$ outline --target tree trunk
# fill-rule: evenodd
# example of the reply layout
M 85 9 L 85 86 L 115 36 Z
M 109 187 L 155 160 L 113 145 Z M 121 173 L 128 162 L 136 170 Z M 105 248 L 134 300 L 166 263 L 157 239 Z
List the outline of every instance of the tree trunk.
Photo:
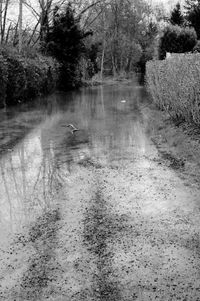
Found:
M 5 41 L 7 43 L 8 42 L 10 33 L 12 26 L 11 21 L 10 23 L 7 30 Z
M 112 66 L 113 76 L 116 77 L 117 73 L 115 62 L 115 59 L 113 53 L 111 53 Z
M 43 0 L 41 0 L 40 3 L 41 14 L 40 15 L 40 41 L 42 44 L 45 40 L 49 30 L 49 15 L 51 11 L 52 7 L 52 4 L 53 0 L 47 0 L 46 2 Z
M 44 0 L 41 0 L 41 11 L 40 26 L 40 41 L 42 41 L 43 43 L 44 39 L 44 29 L 45 31 L 44 27 L 45 11 L 45 5 Z
M 103 47 L 102 55 L 101 62 L 101 69 L 100 76 L 102 82 L 103 79 L 103 75 L 104 67 L 104 63 L 105 49 L 105 42 L 104 40 Z
M 1 42 L 5 41 L 4 40 L 6 28 L 6 24 L 7 14 L 8 10 L 9 0 L 6 0 L 5 4 L 4 13 L 2 16 L 2 20 L 1 35 Z
M 2 11 L 2 1 L 4 0 L 0 0 L 0 45 L 2 41 L 2 16 L 3 12 Z
M 22 1 L 24 0 L 19 0 L 19 53 L 23 52 L 22 51 L 22 12 L 23 14 L 22 10 L 23 8 L 23 4 Z

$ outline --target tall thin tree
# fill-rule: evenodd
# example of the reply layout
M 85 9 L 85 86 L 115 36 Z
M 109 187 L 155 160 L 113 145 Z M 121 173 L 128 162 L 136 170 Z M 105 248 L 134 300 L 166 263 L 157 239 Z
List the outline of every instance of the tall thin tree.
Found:
M 23 0 L 19 0 L 19 23 L 18 21 L 19 27 L 19 53 L 21 53 L 22 49 L 22 26 L 23 10 Z
M 0 0 L 0 43 L 1 45 L 2 37 L 2 15 L 3 11 L 2 10 L 3 0 Z
M 7 17 L 8 9 L 10 2 L 10 0 L 6 0 L 3 7 L 3 4 L 2 7 L 2 19 L 1 34 L 1 42 L 3 42 L 5 37 L 6 29 L 6 25 Z M 2 0 L 2 4 L 3 2 L 3 0 Z

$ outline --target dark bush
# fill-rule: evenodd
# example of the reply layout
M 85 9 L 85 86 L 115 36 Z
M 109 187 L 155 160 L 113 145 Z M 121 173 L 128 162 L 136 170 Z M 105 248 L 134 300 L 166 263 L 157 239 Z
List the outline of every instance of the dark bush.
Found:
M 26 75 L 26 81 L 25 98 L 28 99 L 44 94 L 47 94 L 51 92 L 56 89 L 57 81 L 58 83 L 59 66 L 57 62 L 53 59 L 39 55 L 38 56 L 33 59 L 34 58 L 26 58 L 26 60 L 24 60 L 24 67 Z
M 6 98 L 6 94 L 8 78 L 8 67 L 6 59 L 0 53 L 0 107 L 5 106 Z
M 25 55 L 19 56 L 17 52 L 11 48 L 9 49 L 1 49 L 0 54 L 0 105 L 2 106 L 14 104 L 18 102 L 25 101 L 29 100 L 35 97 L 40 95 L 49 93 L 55 90 L 58 82 L 59 72 L 59 65 L 57 61 L 51 57 L 46 57 L 40 54 L 36 54 L 33 56 L 29 57 Z
M 198 39 L 200 39 L 200 1 L 198 0 L 186 0 L 185 3 L 184 7 L 185 11 L 186 20 L 188 21 L 190 26 L 192 26 L 195 30 L 197 34 Z
M 194 52 L 200 52 L 200 40 L 198 40 L 196 45 L 194 46 L 193 51 Z
M 197 36 L 195 30 L 192 28 L 187 28 L 189 27 L 184 28 L 177 26 L 167 26 L 164 30 L 163 34 L 160 39 L 159 44 L 159 58 L 163 60 L 166 56 L 166 52 L 175 53 L 183 53 L 192 51 L 197 41 Z
M 80 64 L 82 56 L 85 54 L 86 49 L 84 43 L 84 38 L 90 34 L 90 32 L 86 33 L 81 29 L 80 24 L 80 20 L 75 17 L 75 13 L 70 4 L 68 4 L 65 10 L 60 13 L 58 7 L 55 8 L 53 22 L 46 37 L 46 46 L 47 52 L 58 60 L 61 65 L 60 72 L 60 78 L 59 83 L 61 89 L 66 90 L 77 87 L 81 84 L 81 71 Z
M 185 21 L 184 17 L 181 11 L 181 6 L 179 2 L 178 2 L 175 7 L 172 11 L 170 16 L 169 21 L 172 25 L 176 25 L 180 26 L 184 25 Z
M 8 69 L 8 78 L 6 96 L 6 104 L 8 105 L 13 104 L 23 99 L 23 94 L 26 87 L 26 76 L 22 61 L 21 61 L 20 57 L 10 57 L 10 56 L 5 59 L 7 59 Z

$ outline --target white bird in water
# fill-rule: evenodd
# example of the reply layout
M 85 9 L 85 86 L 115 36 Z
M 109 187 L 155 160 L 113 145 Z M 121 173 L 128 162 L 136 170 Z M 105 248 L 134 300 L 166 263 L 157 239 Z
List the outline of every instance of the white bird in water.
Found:
M 120 103 L 126 103 L 126 100 L 124 99 L 120 101 L 122 102 Z
M 72 124 L 68 124 L 67 127 L 70 128 L 70 129 L 72 133 L 73 134 L 78 131 L 80 130 L 73 125 Z

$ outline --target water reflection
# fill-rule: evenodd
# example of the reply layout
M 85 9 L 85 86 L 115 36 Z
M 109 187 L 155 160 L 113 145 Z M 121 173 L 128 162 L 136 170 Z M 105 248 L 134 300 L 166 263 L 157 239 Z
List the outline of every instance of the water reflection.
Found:
M 0 204 L 1 208 L 0 217 L 2 232 L 17 231 L 26 223 L 28 223 L 36 217 L 41 210 L 52 206 L 59 201 L 59 193 L 68 183 L 68 179 L 73 170 L 74 165 L 89 159 L 104 165 L 108 165 L 116 163 L 127 164 L 127 161 L 143 155 L 146 151 L 145 140 L 142 127 L 143 120 L 140 111 L 140 104 L 144 99 L 144 92 L 141 87 L 132 85 L 117 85 L 101 87 L 86 88 L 78 92 L 73 92 L 66 94 L 57 94 L 49 97 L 47 102 L 45 101 L 32 107 L 27 105 L 22 111 L 3 119 L 0 125 L 0 131 L 3 137 L 8 136 L 11 141 L 13 130 L 18 140 L 12 151 L 5 153 L 0 160 Z M 66 127 L 69 122 L 81 129 L 73 136 Z M 125 104 L 120 101 L 126 99 Z M 2 148 L 6 146 L 1 142 Z

